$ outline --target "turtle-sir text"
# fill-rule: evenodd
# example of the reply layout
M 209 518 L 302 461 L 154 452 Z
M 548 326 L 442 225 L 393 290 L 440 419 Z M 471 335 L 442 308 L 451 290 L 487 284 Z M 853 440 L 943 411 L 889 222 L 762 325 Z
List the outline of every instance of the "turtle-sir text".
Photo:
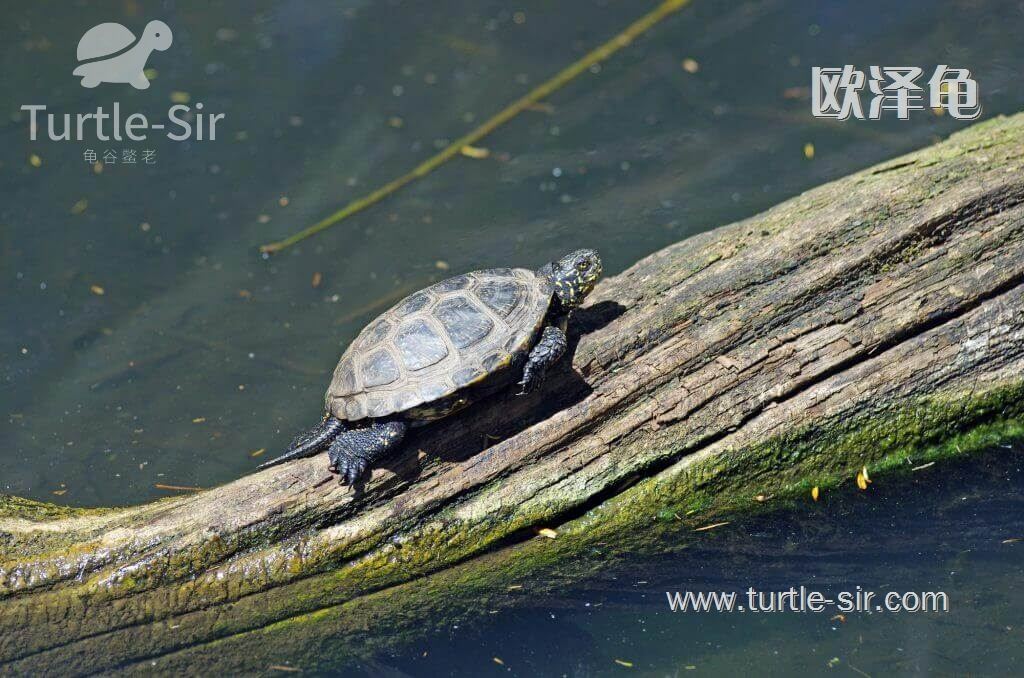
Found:
M 30 140 L 36 141 L 44 124 L 48 138 L 53 141 L 69 140 L 74 141 L 145 141 L 151 131 L 164 131 L 167 138 L 173 141 L 198 140 L 216 140 L 217 123 L 225 118 L 224 113 L 208 114 L 202 112 L 203 104 L 199 101 L 192 107 L 182 104 L 173 105 L 167 110 L 166 123 L 151 123 L 145 114 L 136 112 L 122 118 L 119 102 L 113 102 L 113 113 L 109 113 L 99 106 L 94 113 L 61 114 L 49 113 L 45 105 L 22 105 L 20 110 L 30 112 Z

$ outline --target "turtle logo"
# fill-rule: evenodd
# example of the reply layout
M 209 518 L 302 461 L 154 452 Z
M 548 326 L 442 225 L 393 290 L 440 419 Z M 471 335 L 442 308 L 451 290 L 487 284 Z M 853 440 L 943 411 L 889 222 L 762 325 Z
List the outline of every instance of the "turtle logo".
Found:
M 78 44 L 76 57 L 81 64 L 73 71 L 73 75 L 80 76 L 82 87 L 93 88 L 102 83 L 127 83 L 138 89 L 147 89 L 150 84 L 144 72 L 148 58 L 154 50 L 164 51 L 171 46 L 173 37 L 168 24 L 154 19 L 146 25 L 141 37 L 137 39 L 129 29 L 119 23 L 102 23 L 92 28 L 83 35 Z

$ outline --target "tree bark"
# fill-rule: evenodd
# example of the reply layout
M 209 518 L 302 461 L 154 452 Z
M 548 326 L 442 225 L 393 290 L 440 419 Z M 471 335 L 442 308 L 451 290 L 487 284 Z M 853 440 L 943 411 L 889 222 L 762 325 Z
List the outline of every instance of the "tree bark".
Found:
M 263 471 L 201 493 L 129 508 L 72 510 L 9 497 L 0 498 L 0 667 L 13 672 L 59 670 L 65 673 L 142 669 L 154 662 L 193 661 L 238 670 L 249 667 L 255 641 L 270 642 L 264 632 L 287 625 L 289 642 L 318 632 L 291 623 L 311 613 L 360 609 L 362 617 L 394 613 L 397 594 L 427 606 L 457 606 L 491 586 L 534 568 L 572 562 L 590 543 L 637 539 L 636 530 L 665 515 L 698 523 L 772 499 L 842 482 L 868 463 L 874 477 L 911 459 L 921 463 L 1021 435 L 1024 400 L 1024 299 L 1024 115 L 987 121 L 932 147 L 809 191 L 755 217 L 694 237 L 653 254 L 598 287 L 571 324 L 570 361 L 534 397 L 494 399 L 414 434 L 392 467 L 377 470 L 360 495 L 331 481 L 323 455 Z M 532 539 L 540 527 L 557 527 L 558 539 Z M 395 592 L 370 613 L 379 591 Z M 437 587 L 458 579 L 462 593 Z M 359 627 L 351 615 L 344 628 Z

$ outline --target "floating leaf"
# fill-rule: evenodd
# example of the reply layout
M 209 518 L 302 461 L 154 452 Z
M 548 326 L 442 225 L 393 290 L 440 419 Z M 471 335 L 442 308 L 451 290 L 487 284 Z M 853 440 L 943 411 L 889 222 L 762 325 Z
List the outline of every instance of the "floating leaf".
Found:
M 631 662 L 615 658 L 614 662 L 620 665 L 629 668 L 631 668 L 635 665 Z
M 806 159 L 813 159 L 815 156 L 815 147 L 813 143 L 807 142 L 803 147 L 803 153 Z
M 707 531 L 723 526 L 730 524 L 730 521 L 725 521 L 708 525 L 694 529 L 695 532 Z
M 813 501 L 817 502 L 819 499 L 820 493 L 819 488 L 818 486 L 814 486 L 811 491 L 811 494 Z
M 699 62 L 692 58 L 687 58 L 682 61 L 681 65 L 682 69 L 688 73 L 693 74 L 697 73 L 700 69 Z
M 555 539 L 557 536 L 557 532 L 550 528 L 540 528 L 537 533 L 540 536 L 545 537 L 551 539 Z
M 29 164 L 33 167 L 37 168 L 42 165 L 42 161 L 41 157 L 36 154 L 31 154 L 29 157 Z
M 498 657 L 493 657 L 492 659 L 496 664 L 504 666 L 505 664 L 503 660 Z
M 858 487 L 862 491 L 867 489 L 868 484 L 862 472 L 858 471 L 856 478 L 856 483 Z
M 257 457 L 265 453 L 266 449 L 267 448 L 260 448 L 250 453 L 251 458 L 252 457 Z
M 164 484 L 160 483 L 156 483 L 154 486 L 155 488 L 164 490 L 181 491 L 190 491 L 197 492 L 202 490 L 202 488 L 194 486 L 184 486 Z
M 470 146 L 469 144 L 461 148 L 460 151 L 462 155 L 475 159 L 484 159 L 490 156 L 490 150 L 486 148 Z

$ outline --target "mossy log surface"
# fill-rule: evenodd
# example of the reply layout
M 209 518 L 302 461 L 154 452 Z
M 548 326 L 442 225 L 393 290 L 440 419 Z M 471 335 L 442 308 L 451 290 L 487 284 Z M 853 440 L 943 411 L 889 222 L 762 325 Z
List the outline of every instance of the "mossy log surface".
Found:
M 652 255 L 599 286 L 573 323 L 572 358 L 535 397 L 492 400 L 416 434 L 392 467 L 377 470 L 360 495 L 331 481 L 322 456 L 269 469 L 208 491 L 131 508 L 74 510 L 0 496 L 0 672 L 141 672 L 153 668 L 250 670 L 262 647 L 313 656 L 328 618 L 333 636 L 354 644 L 368 625 L 388 625 L 395 636 L 415 631 L 429 609 L 501 605 L 492 597 L 532 571 L 556 567 L 585 576 L 588 544 L 658 539 L 658 516 L 705 524 L 717 515 L 761 507 L 755 496 L 778 497 L 840 482 L 868 463 L 873 476 L 900 465 L 963 452 L 1021 435 L 1024 407 L 1024 114 L 979 124 L 942 143 L 807 192 L 755 217 L 691 238 Z M 557 528 L 558 539 L 534 538 L 540 527 Z

